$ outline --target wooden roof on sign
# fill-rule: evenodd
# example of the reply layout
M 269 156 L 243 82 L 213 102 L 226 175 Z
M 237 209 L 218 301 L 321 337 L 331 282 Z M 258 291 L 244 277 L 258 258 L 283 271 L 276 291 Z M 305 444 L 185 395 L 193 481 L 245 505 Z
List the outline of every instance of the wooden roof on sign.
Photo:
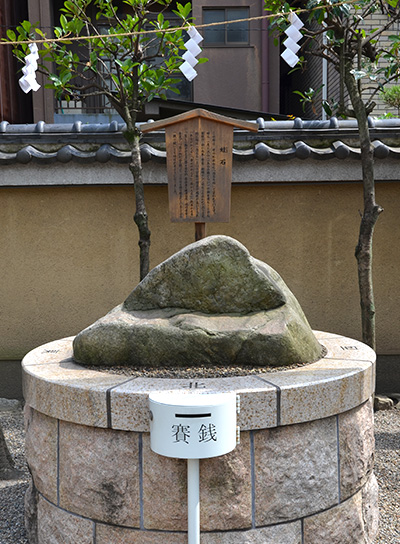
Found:
M 140 130 L 144 133 L 166 128 L 182 122 L 198 118 L 203 118 L 234 127 L 255 132 L 258 132 L 258 123 L 246 121 L 231 118 L 210 112 L 204 109 L 199 108 L 165 119 L 140 125 Z

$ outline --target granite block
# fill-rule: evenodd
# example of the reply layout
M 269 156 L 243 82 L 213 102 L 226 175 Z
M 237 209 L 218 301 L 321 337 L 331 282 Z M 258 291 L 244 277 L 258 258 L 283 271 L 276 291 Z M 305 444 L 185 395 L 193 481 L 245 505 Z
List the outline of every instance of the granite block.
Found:
M 73 355 L 73 351 L 72 344 L 74 337 L 73 336 L 49 342 L 38 347 L 32 350 L 23 358 L 22 362 L 24 366 L 58 364 L 63 360 L 71 359 Z
M 47 498 L 51 501 L 57 503 L 57 459 L 58 437 L 58 421 L 39 412 L 33 409 L 29 405 L 25 405 L 25 449 L 27 462 L 37 489 Z
M 374 367 L 375 355 L 370 348 L 354 340 L 323 332 L 316 332 L 317 339 L 326 347 L 332 358 L 323 358 L 315 363 L 292 370 L 229 378 L 179 379 L 136 378 L 85 369 L 72 361 L 72 337 L 52 342 L 30 352 L 23 360 L 23 377 L 26 401 L 34 408 L 49 416 L 85 425 L 107 427 L 109 415 L 113 429 L 149 432 L 148 392 L 162 391 L 213 392 L 234 391 L 241 396 L 242 410 L 238 417 L 238 423 L 242 430 L 250 430 L 268 428 L 326 417 L 349 410 L 370 398 L 374 388 Z M 281 419 L 278 423 L 276 407 L 279 387 L 281 391 Z M 111 412 L 107 414 L 107 391 L 111 399 Z
M 39 496 L 38 507 L 38 544 L 93 544 L 93 534 L 94 522 L 72 514 L 56 507 Z
M 361 491 L 362 501 L 362 515 L 364 523 L 364 528 L 367 539 L 367 542 L 374 542 L 378 535 L 379 525 L 379 513 L 378 502 L 379 490 L 377 480 L 373 472 L 372 473 Z
M 277 425 L 276 406 L 277 388 L 254 376 L 245 376 L 219 379 L 212 378 L 196 379 L 187 379 L 137 378 L 115 387 L 111 391 L 111 407 L 112 427 L 116 429 L 131 430 L 139 432 L 149 432 L 149 419 L 148 398 L 149 392 L 154 393 L 158 391 L 197 393 L 220 393 L 233 391 L 240 395 L 241 405 L 241 412 L 238 416 L 238 424 L 243 431 L 258 428 L 273 427 Z
M 363 486 L 369 478 L 373 468 L 374 460 L 374 439 L 373 406 L 372 398 L 361 406 L 350 411 L 339 415 L 339 441 L 340 463 L 340 480 L 341 499 L 343 500 L 351 496 Z
M 172 531 L 187 531 L 187 460 L 164 457 L 153 452 L 150 447 L 150 438 L 147 433 L 143 438 L 143 521 L 145 529 L 154 529 Z
M 86 369 L 76 364 L 71 359 L 61 360 L 58 364 L 51 363 L 39 365 L 25 365 L 23 377 L 25 401 L 32 407 L 52 417 L 85 425 L 101 427 L 107 427 L 107 411 L 106 392 L 111 387 L 126 381 L 126 376 L 121 376 L 94 371 Z
M 228 531 L 232 529 L 243 529 L 252 527 L 252 496 L 251 471 L 250 432 L 241 432 L 241 443 L 229 454 L 200 461 L 200 508 L 201 530 L 206 531 Z
M 349 410 L 365 402 L 373 394 L 372 382 L 373 364 L 367 361 L 355 361 L 324 359 L 313 364 L 296 369 L 272 374 L 269 379 L 271 383 L 281 388 L 281 404 L 280 425 L 287 425 L 324 418 Z
M 346 360 L 375 362 L 376 358 L 375 352 L 367 345 L 354 339 L 337 335 L 332 335 L 328 338 L 327 333 L 317 333 L 316 336 L 322 345 L 327 349 L 326 358 L 331 359 L 340 359 L 338 360 L 346 359 Z
M 187 534 L 175 532 L 171 533 L 166 532 L 144 531 L 137 530 L 100 524 L 96 524 L 96 544 L 187 544 Z
M 376 482 L 373 476 L 371 477 L 366 489 L 360 491 L 339 505 L 333 508 L 307 518 L 304 521 L 304 544 L 319 544 L 322 542 L 332 544 L 371 544 L 375 539 L 377 535 L 378 514 L 377 503 Z
M 200 522 L 202 531 L 239 529 L 251 527 L 252 521 L 252 503 L 250 441 L 249 433 L 241 433 L 241 445 L 227 455 L 200 461 Z M 144 528 L 149 529 L 176 531 L 187 531 L 187 461 L 160 456 L 151 451 L 148 435 L 143 435 L 143 500 Z
M 222 533 L 205 533 L 201 535 L 202 544 L 302 544 L 301 525 L 300 521 L 284 524 L 273 527 L 266 527 L 245 531 L 230 531 Z
M 122 525 L 136 527 L 140 526 L 139 467 L 139 434 L 87 427 L 60 421 L 59 486 L 60 506 L 65 509 L 96 520 Z
M 294 520 L 332 506 L 338 503 L 338 470 L 336 417 L 307 423 L 254 432 L 255 480 L 255 512 L 256 526 L 261 526 Z

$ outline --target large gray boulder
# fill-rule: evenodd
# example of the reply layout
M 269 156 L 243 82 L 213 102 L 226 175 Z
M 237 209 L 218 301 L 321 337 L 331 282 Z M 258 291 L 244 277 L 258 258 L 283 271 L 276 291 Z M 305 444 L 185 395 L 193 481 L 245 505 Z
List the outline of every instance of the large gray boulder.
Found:
M 165 366 L 172 365 L 191 366 L 208 364 L 229 365 L 267 365 L 280 366 L 313 361 L 321 357 L 322 347 L 317 341 L 296 299 L 276 271 L 264 263 L 253 258 L 242 244 L 226 236 L 211 236 L 186 247 L 153 269 L 148 275 L 132 292 L 123 303 L 77 335 L 74 341 L 74 359 L 82 364 L 95 365 Z

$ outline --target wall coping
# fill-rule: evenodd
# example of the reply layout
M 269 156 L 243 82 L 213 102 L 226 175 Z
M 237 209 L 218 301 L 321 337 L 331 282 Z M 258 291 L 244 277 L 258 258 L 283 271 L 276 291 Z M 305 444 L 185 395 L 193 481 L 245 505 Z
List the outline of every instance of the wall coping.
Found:
M 46 124 L 42 121 L 35 124 L 12 125 L 4 121 L 0 125 L 0 165 L 39 163 L 43 164 L 77 162 L 85 165 L 94 162 L 105 163 L 109 161 L 119 163 L 130 163 L 131 153 L 123 134 L 126 125 L 114 121 L 108 124 L 86 124 L 81 121 L 73 123 Z M 259 160 L 286 161 L 294 159 L 323 161 L 333 159 L 360 159 L 361 154 L 357 124 L 354 120 L 339 120 L 334 117 L 326 121 L 296 119 L 289 121 L 266 121 L 262 118 L 256 119 L 259 129 L 256 134 L 240 129 L 234 129 L 234 138 L 233 159 L 240 161 Z M 374 148 L 374 156 L 378 159 L 400 159 L 400 141 L 399 137 L 400 119 L 375 119 L 371 117 L 369 121 L 371 137 Z M 142 136 L 141 154 L 143 162 L 153 161 L 166 163 L 165 130 L 156 130 Z
M 0 180 L 0 187 L 96 186 L 133 185 L 133 179 L 126 166 L 131 160 L 131 152 L 123 134 L 125 125 L 117 122 L 93 124 L 83 122 L 47 124 L 42 121 L 35 124 L 13 125 L 3 121 L 0 125 L 0 164 L 3 174 Z M 300 184 L 356 182 L 361 183 L 361 155 L 357 125 L 354 120 L 339 120 L 334 117 L 326 121 L 296 119 L 288 121 L 267 121 L 260 117 L 257 121 L 259 130 L 255 133 L 239 129 L 234 130 L 232 184 L 289 183 Z M 371 137 L 374 149 L 376 182 L 398 182 L 397 163 L 400 158 L 400 119 L 377 119 L 370 117 L 369 121 Z M 143 135 L 141 141 L 141 154 L 143 166 L 143 178 L 145 185 L 167 186 L 165 139 L 165 130 L 156 130 Z M 327 169 L 326 160 L 330 163 Z
M 345 412 L 362 404 L 374 393 L 376 352 L 361 342 L 335 334 L 315 331 L 318 340 L 327 350 L 326 356 L 315 363 L 294 369 L 236 377 L 193 379 L 176 379 L 131 377 L 86 369 L 72 361 L 72 337 L 57 340 L 38 347 L 27 354 L 22 361 L 24 394 L 26 403 L 39 412 L 54 418 L 89 426 L 139 432 L 149 432 L 148 396 L 151 391 L 185 391 L 189 394 L 194 391 L 204 393 L 233 391 L 240 395 L 241 407 L 238 423 L 242 431 L 269 428 L 316 420 Z

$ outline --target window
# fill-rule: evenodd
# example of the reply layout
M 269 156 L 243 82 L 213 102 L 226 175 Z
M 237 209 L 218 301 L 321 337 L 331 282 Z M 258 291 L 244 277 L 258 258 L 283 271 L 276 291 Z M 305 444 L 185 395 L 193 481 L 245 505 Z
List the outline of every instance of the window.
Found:
M 248 20 L 238 22 L 223 24 L 204 28 L 204 45 L 224 45 L 249 44 L 249 37 Z M 227 21 L 232 21 L 249 18 L 249 8 L 231 8 L 213 9 L 203 8 L 203 24 L 213 23 Z

